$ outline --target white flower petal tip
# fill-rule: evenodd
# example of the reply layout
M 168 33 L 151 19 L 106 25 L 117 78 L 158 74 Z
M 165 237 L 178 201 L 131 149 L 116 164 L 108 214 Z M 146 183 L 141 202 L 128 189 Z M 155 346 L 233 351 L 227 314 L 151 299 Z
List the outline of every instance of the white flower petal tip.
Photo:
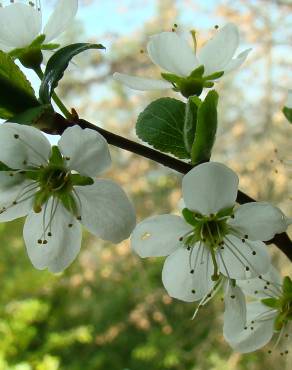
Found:
M 130 88 L 141 91 L 153 90 L 168 89 L 173 87 L 171 83 L 163 80 L 159 80 L 132 76 L 116 72 L 116 73 L 113 74 L 113 79 L 120 82 L 124 84 Z
M 149 56 L 153 63 L 159 66 L 163 69 L 167 71 L 178 75 L 179 76 L 187 76 L 198 66 L 198 62 L 194 52 L 183 37 L 180 37 L 177 33 L 173 32 L 164 32 L 151 36 L 150 40 L 147 46 L 147 49 Z
M 0 43 L 7 47 L 18 48 L 27 46 L 37 37 L 41 30 L 41 15 L 40 11 L 29 5 L 24 4 L 20 3 L 14 3 L 7 6 L 0 8 L 0 22 L 1 26 L 0 31 Z
M 85 186 L 76 186 L 76 192 L 82 205 L 81 212 L 81 222 L 90 232 L 104 240 L 107 240 L 116 243 L 118 243 L 128 238 L 135 227 L 136 221 L 136 217 L 134 207 L 121 187 L 110 180 L 98 179 L 93 185 Z
M 214 37 L 210 40 L 202 47 L 198 53 L 199 62 L 205 66 L 205 74 L 207 75 L 211 74 L 215 72 L 224 71 L 226 67 L 231 60 L 239 44 L 239 33 L 238 29 L 236 25 L 232 23 L 227 23 L 224 27 L 217 31 Z
M 287 98 L 286 101 L 285 106 L 290 109 L 292 109 L 292 89 L 288 90 Z
M 154 216 L 147 219 L 138 224 L 134 230 L 131 237 L 131 247 L 141 258 L 150 257 L 168 256 L 181 246 L 180 238 L 192 229 L 181 217 L 173 215 L 166 215 Z
M 28 215 L 25 223 L 23 233 L 28 255 L 34 267 L 41 270 L 48 268 L 52 272 L 56 273 L 61 272 L 71 264 L 76 257 L 80 250 L 81 244 L 81 226 L 67 210 L 62 205 L 50 200 L 47 206 L 42 211 L 40 215 L 32 212 Z M 47 215 L 45 233 L 43 227 L 43 219 Z M 48 216 L 54 211 L 54 216 L 48 221 Z
M 229 168 L 222 164 L 214 162 L 210 162 L 199 165 L 186 174 L 183 179 L 182 184 L 183 196 L 186 206 L 190 209 L 205 215 L 215 214 L 222 209 L 234 206 L 236 199 L 238 188 L 238 176 Z
M 234 215 L 234 219 L 230 219 L 229 223 L 232 227 L 241 232 L 243 235 L 246 234 L 250 240 L 256 240 L 267 241 L 272 239 L 275 235 L 286 231 L 289 224 L 289 220 L 280 209 L 266 202 L 252 202 L 240 206 L 236 211 Z
M 111 160 L 107 142 L 102 135 L 95 131 L 90 129 L 83 129 L 76 125 L 66 129 L 59 140 L 58 145 L 63 155 L 66 159 L 68 168 L 76 171 L 83 175 L 93 177 L 99 174 L 108 168 L 111 164 Z
M 71 24 L 77 12 L 78 8 L 78 0 L 59 0 L 56 7 L 50 17 L 45 27 L 44 28 L 43 32 L 46 36 L 46 42 L 49 42 L 64 32 L 67 27 Z
M 253 48 L 249 48 L 242 52 L 235 58 L 230 61 L 226 66 L 224 69 L 224 72 L 225 74 L 233 71 L 237 69 L 244 63 L 252 49 Z

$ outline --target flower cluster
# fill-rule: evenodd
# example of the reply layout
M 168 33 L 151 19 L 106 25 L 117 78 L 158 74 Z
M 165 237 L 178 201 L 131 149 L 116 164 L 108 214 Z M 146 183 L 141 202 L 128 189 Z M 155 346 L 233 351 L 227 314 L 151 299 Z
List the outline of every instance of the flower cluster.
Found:
M 253 202 L 236 206 L 239 178 L 231 169 L 220 163 L 209 162 L 217 128 L 217 97 L 208 105 L 198 98 L 204 88 L 210 88 L 222 76 L 240 67 L 247 57 L 250 48 L 233 58 L 239 44 L 239 31 L 234 24 L 228 23 L 198 51 L 195 31 L 191 32 L 194 50 L 179 32 L 165 32 L 152 36 L 147 45 L 147 51 L 151 60 L 164 71 L 158 80 L 115 73 L 113 78 L 136 90 L 173 89 L 189 99 L 187 104 L 167 98 L 167 108 L 158 102 L 154 109 L 162 109 L 172 116 L 172 124 L 168 115 L 155 118 L 166 122 L 162 135 L 174 125 L 173 145 L 177 145 L 175 133 L 183 136 L 183 145 L 192 147 L 187 153 L 193 164 L 204 162 L 188 172 L 182 179 L 183 207 L 181 216 L 170 214 L 153 216 L 136 225 L 135 211 L 125 192 L 111 180 L 95 178 L 110 166 L 111 160 L 107 143 L 103 136 L 91 129 L 83 129 L 77 125 L 65 129 L 57 144 L 52 147 L 46 136 L 32 126 L 19 124 L 19 116 L 0 126 L 0 223 L 26 216 L 23 233 L 28 256 L 35 267 L 57 273 L 69 266 L 80 251 L 83 226 L 93 234 L 116 244 L 131 236 L 131 247 L 141 257 L 166 257 L 162 272 L 162 283 L 170 296 L 186 302 L 200 302 L 194 314 L 223 288 L 225 305 L 223 335 L 232 348 L 243 353 L 256 350 L 270 341 L 275 331 L 279 334 L 276 343 L 283 342 L 282 355 L 288 353 L 287 341 L 292 319 L 292 281 L 288 276 L 282 281 L 271 263 L 266 243 L 277 234 L 284 232 L 292 221 L 285 216 L 280 209 L 266 202 Z M 44 84 L 56 87 L 64 71 L 57 63 L 55 80 L 42 77 L 41 65 L 44 51 L 57 49 L 59 45 L 50 43 L 69 26 L 77 11 L 79 0 L 60 0 L 46 25 L 43 29 L 40 2 L 14 3 L 0 8 L 0 50 L 11 55 L 6 59 L 15 67 L 14 60 L 18 58 L 24 66 L 35 69 Z M 52 95 L 59 107 L 63 105 L 51 89 L 48 100 L 34 99 L 34 104 L 40 103 L 39 108 L 50 107 Z M 199 141 L 199 150 L 207 153 L 203 160 L 196 160 L 190 153 L 195 141 Z M 283 112 L 291 123 L 292 94 L 290 90 Z M 214 124 L 206 130 L 212 113 Z M 65 58 L 61 56 L 67 63 L 75 52 Z M 174 112 L 168 110 L 172 101 Z M 155 125 L 148 130 L 159 131 Z M 182 122 L 175 122 L 183 117 Z

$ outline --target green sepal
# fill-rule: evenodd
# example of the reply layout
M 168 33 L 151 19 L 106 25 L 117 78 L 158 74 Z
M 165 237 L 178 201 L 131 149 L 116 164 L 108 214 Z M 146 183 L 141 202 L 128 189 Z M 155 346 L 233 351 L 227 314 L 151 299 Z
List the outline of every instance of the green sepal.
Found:
M 182 80 L 182 78 L 174 74 L 168 73 L 161 73 L 162 78 L 163 78 L 167 81 L 175 85 L 181 82 Z
M 212 74 L 208 75 L 203 78 L 206 80 L 215 80 L 223 76 L 224 75 L 224 71 L 218 71 L 220 72 L 216 72 Z
M 204 81 L 203 83 L 203 87 L 210 88 L 212 88 L 214 85 L 214 83 L 210 81 Z
M 5 171 L 14 171 L 14 169 L 12 169 L 2 162 L 0 162 L 0 172 Z
M 40 178 L 40 173 L 39 171 L 31 170 L 25 170 L 25 176 L 26 178 L 34 181 L 38 181 Z
M 63 77 L 64 73 L 73 57 L 80 53 L 90 49 L 106 49 L 103 45 L 99 44 L 85 43 L 75 43 L 77 44 L 72 44 L 57 50 L 49 60 L 47 64 L 41 84 L 39 92 L 39 97 L 42 103 L 46 104 L 50 103 L 52 95 L 59 82 Z
M 219 218 L 227 216 L 231 216 L 234 212 L 234 206 L 226 208 L 225 208 L 217 212 L 216 217 Z
M 154 101 L 147 106 L 144 111 L 139 114 L 136 126 L 136 132 L 138 137 L 145 142 L 146 142 L 162 152 L 170 153 L 179 158 L 191 158 L 185 147 L 183 133 L 185 114 L 185 105 L 182 101 L 171 98 L 161 98 Z
M 191 154 L 192 163 L 196 164 L 204 162 L 209 161 L 211 156 L 211 152 L 214 144 L 217 130 L 217 113 L 218 95 L 215 90 L 210 90 L 205 99 L 202 103 L 198 109 L 197 118 L 196 132 Z
M 26 77 L 20 69 L 14 62 L 10 56 L 0 50 L 0 118 L 4 119 L 8 119 L 28 109 L 39 106 L 39 103 L 29 82 Z
M 279 308 L 279 300 L 275 298 L 265 298 L 260 301 L 266 306 L 273 308 Z
M 58 196 L 64 207 L 72 214 L 76 217 L 79 217 L 80 215 L 78 209 L 77 204 L 73 195 L 71 194 L 73 193 L 62 193 L 58 195 Z
M 34 196 L 34 198 L 33 209 L 35 213 L 40 213 L 42 210 L 42 206 L 47 202 L 50 197 L 50 193 L 43 190 L 39 190 Z
M 205 67 L 204 69 L 204 65 L 201 65 L 191 72 L 190 77 L 197 78 L 202 78 L 204 73 Z
M 49 159 L 50 164 L 58 167 L 59 166 L 63 167 L 64 165 L 64 160 L 62 155 L 58 147 L 59 146 L 52 146 L 51 155 Z
M 274 328 L 276 331 L 280 331 L 285 323 L 285 316 L 281 314 L 278 314 L 274 322 Z
M 73 186 L 83 186 L 92 185 L 94 184 L 94 180 L 90 177 L 82 176 L 78 174 L 71 174 L 70 177 Z
M 291 124 L 292 122 L 292 108 L 289 108 L 285 106 L 282 111 L 286 118 Z
M 46 35 L 44 34 L 42 34 L 40 35 L 33 40 L 31 44 L 30 44 L 28 48 L 39 47 L 42 45 L 46 38 Z
M 283 292 L 286 294 L 292 294 L 292 282 L 289 276 L 285 276 L 283 280 Z
M 197 115 L 198 106 L 201 104 L 201 100 L 196 96 L 192 96 L 188 98 L 188 101 L 186 105 L 185 114 L 183 133 L 184 144 L 186 149 L 189 154 L 191 153 L 192 146 L 194 141 L 196 129 Z
M 193 226 L 195 226 L 199 223 L 198 222 L 194 217 L 194 212 L 189 210 L 190 209 L 185 208 L 182 210 L 182 214 L 186 222 Z

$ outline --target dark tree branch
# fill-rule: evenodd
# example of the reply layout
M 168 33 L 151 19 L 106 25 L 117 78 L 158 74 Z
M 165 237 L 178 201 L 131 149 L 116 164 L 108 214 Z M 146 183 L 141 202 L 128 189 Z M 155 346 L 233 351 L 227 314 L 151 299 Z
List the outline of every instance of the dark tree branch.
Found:
M 194 167 L 192 165 L 169 156 L 160 152 L 110 132 L 82 119 L 77 118 L 73 121 L 69 121 L 58 115 L 58 125 L 54 131 L 49 133 L 62 134 L 65 129 L 76 124 L 83 128 L 89 128 L 102 134 L 109 144 L 114 146 L 131 152 L 154 161 L 172 169 L 183 174 L 187 173 Z M 265 244 L 275 244 L 292 262 L 292 242 L 286 233 L 282 233 L 277 235 L 271 240 Z M 237 202 L 240 204 L 244 204 L 250 202 L 255 202 L 256 200 L 250 197 L 250 196 L 239 190 L 237 197 Z

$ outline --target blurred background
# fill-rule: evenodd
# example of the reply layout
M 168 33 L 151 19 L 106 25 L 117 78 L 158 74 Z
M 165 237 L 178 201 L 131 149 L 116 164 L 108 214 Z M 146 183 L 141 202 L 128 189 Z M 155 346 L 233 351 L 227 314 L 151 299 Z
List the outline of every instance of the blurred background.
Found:
M 234 370 L 291 369 L 291 355 L 281 357 L 278 350 L 269 356 L 267 349 L 246 355 L 235 354 L 224 341 L 222 334 L 222 320 L 223 304 L 219 296 L 191 322 L 191 318 L 196 306 L 172 299 L 166 294 L 161 281 L 162 258 L 141 260 L 131 252 L 128 240 L 114 247 L 85 233 L 80 256 L 63 274 L 53 275 L 47 272 L 34 270 L 27 257 L 22 238 L 23 219 L 0 225 L 0 370 L 168 370 Z M 81 2 L 76 21 L 60 41 L 66 43 L 82 41 L 102 42 L 107 48 L 106 52 L 87 52 L 76 60 L 60 85 L 58 92 L 68 107 L 74 107 L 81 117 L 137 141 L 134 128 L 137 116 L 151 101 L 161 96 L 161 92 L 149 93 L 135 92 L 114 82 L 110 76 L 116 71 L 145 76 L 159 77 L 159 69 L 152 65 L 144 51 L 149 35 L 171 29 L 176 22 L 181 30 L 197 29 L 199 46 L 215 33 L 215 25 L 221 26 L 230 21 L 236 22 L 241 32 L 241 42 L 239 52 L 250 46 L 254 49 L 241 69 L 221 80 L 216 87 L 220 95 L 219 111 L 220 127 L 212 159 L 224 162 L 240 174 L 240 189 L 259 200 L 267 200 L 279 206 L 291 217 L 291 173 L 291 128 L 281 112 L 288 89 L 292 87 L 291 65 L 292 17 L 292 1 L 252 0 L 207 0 L 203 1 L 187 0 L 90 0 Z M 132 154 L 111 147 L 113 165 L 106 175 L 121 184 L 135 203 L 139 220 L 151 215 L 176 212 L 181 193 L 180 188 L 181 176 L 173 171 Z M 291 273 L 290 261 L 273 246 L 269 246 L 274 263 L 285 274 Z M 44 18 L 48 17 L 55 1 L 46 1 L 43 7 Z M 167 90 L 166 96 L 180 97 Z M 33 84 L 37 86 L 35 78 L 31 75 Z

